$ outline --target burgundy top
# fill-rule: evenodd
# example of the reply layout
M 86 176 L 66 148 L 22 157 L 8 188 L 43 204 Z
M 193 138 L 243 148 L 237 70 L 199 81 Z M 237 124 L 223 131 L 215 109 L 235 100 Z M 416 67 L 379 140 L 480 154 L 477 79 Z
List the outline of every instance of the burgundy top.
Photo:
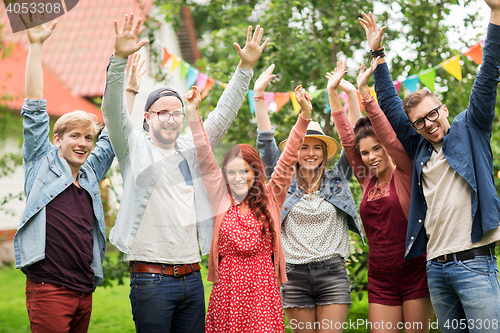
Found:
M 369 117 L 378 138 L 396 165 L 393 175 L 393 179 L 398 198 L 407 221 L 410 206 L 411 184 L 413 172 L 413 162 L 398 139 L 391 125 L 375 100 L 373 98 L 363 102 L 366 112 Z M 361 186 L 363 193 L 365 193 L 370 182 L 376 176 L 363 162 L 354 142 L 354 131 L 345 113 L 342 109 L 341 111 L 332 112 L 333 119 L 346 154 L 353 172 Z
M 46 236 L 45 257 L 46 258 L 27 267 L 27 280 L 36 283 L 50 283 L 64 286 L 72 290 L 83 292 L 90 292 L 94 291 L 93 280 L 94 272 L 90 266 L 93 260 L 93 236 L 92 231 L 94 223 L 94 216 L 91 195 L 85 190 L 72 184 L 46 205 Z

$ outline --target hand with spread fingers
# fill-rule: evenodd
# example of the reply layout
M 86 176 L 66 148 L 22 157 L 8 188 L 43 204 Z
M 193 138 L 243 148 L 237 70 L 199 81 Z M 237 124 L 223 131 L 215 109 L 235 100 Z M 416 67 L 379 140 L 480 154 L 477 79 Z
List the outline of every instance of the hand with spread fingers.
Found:
M 134 18 L 134 13 L 131 13 L 130 16 L 126 14 L 123 21 L 121 30 L 118 29 L 118 25 L 117 21 L 114 21 L 115 33 L 115 47 L 114 56 L 118 58 L 126 58 L 137 51 L 149 42 L 146 39 L 138 43 L 136 42 L 138 34 L 142 24 L 142 19 L 138 19 L 135 25 L 133 24 Z
M 272 64 L 265 70 L 257 80 L 255 83 L 254 88 L 254 92 L 255 96 L 259 96 L 263 94 L 264 94 L 266 88 L 273 78 L 277 77 L 276 76 L 273 72 L 275 66 L 276 65 Z
M 379 30 L 376 23 L 375 19 L 372 13 L 366 14 L 362 13 L 363 18 L 358 18 L 359 21 L 364 29 L 366 33 L 367 40 L 371 50 L 374 51 L 378 50 L 382 48 L 381 43 L 382 38 L 383 34 L 386 29 L 385 25 Z
M 199 107 L 201 103 L 201 97 L 200 92 L 197 86 L 193 86 L 186 94 L 186 106 L 189 119 L 193 120 L 199 118 Z
M 269 41 L 269 38 L 266 39 L 262 45 L 261 44 L 262 36 L 263 38 L 264 29 L 257 25 L 254 33 L 252 37 L 252 27 L 250 26 L 248 27 L 246 43 L 243 50 L 237 42 L 233 43 L 240 58 L 239 67 L 246 69 L 252 69 L 254 65 L 260 57 L 262 53 Z
M 48 38 L 49 38 L 52 33 L 57 25 L 57 21 L 53 21 L 51 25 L 48 28 L 43 25 L 44 21 L 43 22 L 44 13 L 40 14 L 36 13 L 33 14 L 29 11 L 29 21 L 26 20 L 23 15 L 19 15 L 21 20 L 27 29 L 28 37 L 30 44 L 42 44 Z
M 310 119 L 312 111 L 311 96 L 306 90 L 302 88 L 302 85 L 300 85 L 295 88 L 295 96 L 297 101 L 301 107 L 302 112 L 301 113 L 302 117 L 305 119 Z
M 372 62 L 371 66 L 365 72 L 365 66 L 366 65 L 362 64 L 357 80 L 357 83 L 360 95 L 364 100 L 368 95 L 368 89 L 367 87 L 368 81 L 370 77 L 375 70 L 378 64 L 378 60 L 380 57 L 376 58 Z
M 328 80 L 327 89 L 329 93 L 331 92 L 335 92 L 336 94 L 336 90 L 346 73 L 346 62 L 343 60 L 341 60 L 337 62 L 337 66 L 333 72 L 327 72 L 326 77 Z M 343 80 L 346 82 L 348 81 Z
M 133 107 L 135 100 L 137 94 L 141 84 L 141 77 L 145 74 L 147 70 L 146 68 L 142 69 L 145 62 L 145 60 L 140 61 L 141 55 L 136 52 L 132 57 L 130 69 L 129 81 L 126 90 L 126 95 L 127 107 L 129 114 L 132 114 Z

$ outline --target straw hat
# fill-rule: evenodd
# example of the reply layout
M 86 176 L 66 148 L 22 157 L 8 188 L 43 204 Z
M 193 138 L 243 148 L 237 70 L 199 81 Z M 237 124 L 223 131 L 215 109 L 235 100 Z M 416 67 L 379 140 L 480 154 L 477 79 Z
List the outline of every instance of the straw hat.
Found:
M 330 137 L 325 135 L 319 123 L 317 122 L 311 121 L 308 126 L 307 131 L 305 137 L 307 138 L 309 137 L 318 139 L 322 141 L 326 144 L 327 150 L 328 159 L 332 158 L 339 150 L 340 146 L 338 142 L 334 139 Z M 283 151 L 287 141 L 287 139 L 280 143 L 279 147 L 281 151 Z

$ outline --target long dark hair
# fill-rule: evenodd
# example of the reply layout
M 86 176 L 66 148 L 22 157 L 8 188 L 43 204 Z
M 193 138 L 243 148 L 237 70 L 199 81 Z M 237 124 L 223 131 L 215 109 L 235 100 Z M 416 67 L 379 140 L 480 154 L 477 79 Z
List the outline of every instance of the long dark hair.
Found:
M 359 119 L 356 123 L 354 130 L 355 138 L 355 144 L 358 151 L 359 153 L 359 142 L 360 140 L 371 136 L 377 138 L 378 138 L 376 134 L 369 118 L 368 117 L 364 117 Z
M 227 179 L 227 164 L 238 156 L 248 163 L 254 172 L 255 176 L 255 180 L 244 201 L 248 202 L 249 208 L 253 209 L 255 218 L 261 223 L 262 227 L 261 229 L 262 235 L 266 234 L 268 228 L 271 235 L 275 234 L 272 217 L 267 209 L 267 198 L 264 192 L 264 175 L 263 164 L 256 149 L 248 144 L 240 144 L 233 146 L 226 154 L 222 166 L 223 176 L 232 202 L 234 205 L 234 198 Z M 262 217 L 263 214 L 265 218 Z

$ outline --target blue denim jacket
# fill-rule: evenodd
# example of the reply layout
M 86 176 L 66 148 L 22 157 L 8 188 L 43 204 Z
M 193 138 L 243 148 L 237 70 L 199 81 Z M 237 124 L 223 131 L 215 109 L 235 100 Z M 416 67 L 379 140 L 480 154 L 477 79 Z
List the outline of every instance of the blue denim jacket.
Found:
M 327 171 L 321 185 L 320 194 L 329 202 L 344 212 L 349 216 L 348 221 L 349 230 L 360 234 L 364 244 L 364 237 L 361 225 L 358 218 L 356 206 L 349 185 L 349 180 L 352 176 L 352 171 L 344 151 L 342 150 L 339 159 L 333 168 Z M 266 166 L 265 171 L 267 178 L 271 176 L 280 154 L 274 137 L 275 132 L 274 128 L 270 131 L 263 131 L 257 130 L 257 147 L 263 161 Z M 298 186 L 294 175 L 291 186 L 289 188 L 286 200 L 282 207 L 281 214 L 281 221 L 282 223 L 291 209 L 303 196 L 305 192 Z
M 27 199 L 25 208 L 20 225 L 14 238 L 14 243 L 16 267 L 24 270 L 28 266 L 45 258 L 46 222 L 45 207 L 49 202 L 74 182 L 71 170 L 66 160 L 59 156 L 59 148 L 49 143 L 49 117 L 47 113 L 45 100 L 25 100 L 21 114 L 24 118 L 24 137 L 23 152 L 25 175 L 25 183 L 24 188 Z M 81 187 L 91 195 L 94 214 L 94 227 L 92 231 L 94 243 L 92 268 L 94 272 L 94 288 L 103 280 L 102 264 L 104 257 L 106 243 L 104 215 L 99 189 L 99 182 L 109 169 L 115 156 L 108 138 L 107 133 L 104 129 L 99 137 L 97 144 L 80 170 L 77 179 Z
M 451 167 L 471 185 L 471 204 L 473 220 L 471 234 L 471 239 L 473 243 L 480 241 L 486 231 L 499 227 L 500 215 L 500 201 L 496 191 L 493 172 L 493 156 L 490 142 L 494 117 L 500 66 L 500 27 L 490 23 L 483 53 L 483 62 L 474 82 L 467 109 L 456 116 L 447 135 L 443 139 L 443 153 Z M 426 253 L 427 236 L 423 226 L 426 216 L 426 203 L 421 184 L 422 170 L 426 162 L 430 158 L 433 146 L 413 129 L 402 107 L 402 101 L 398 96 L 386 64 L 378 65 L 374 73 L 375 87 L 379 105 L 386 115 L 405 149 L 414 160 L 414 168 L 406 244 L 405 258 L 410 259 Z
M 122 252 L 129 253 L 133 242 L 152 192 L 160 175 L 162 164 L 164 158 L 162 153 L 145 133 L 133 128 L 133 123 L 128 113 L 124 93 L 126 59 L 122 59 L 111 57 L 107 71 L 106 89 L 104 95 L 102 108 L 104 119 L 110 134 L 110 139 L 117 156 L 124 185 L 123 194 L 116 222 L 110 233 L 110 241 Z M 198 240 L 202 255 L 209 254 L 213 232 L 213 214 L 209 200 L 202 182 L 196 152 L 191 133 L 177 137 L 176 148 L 185 160 L 179 167 L 186 183 L 193 185 Z M 204 124 L 212 147 L 216 146 L 235 117 L 243 101 L 253 74 L 252 70 L 238 68 L 220 99 L 215 110 L 209 114 Z

